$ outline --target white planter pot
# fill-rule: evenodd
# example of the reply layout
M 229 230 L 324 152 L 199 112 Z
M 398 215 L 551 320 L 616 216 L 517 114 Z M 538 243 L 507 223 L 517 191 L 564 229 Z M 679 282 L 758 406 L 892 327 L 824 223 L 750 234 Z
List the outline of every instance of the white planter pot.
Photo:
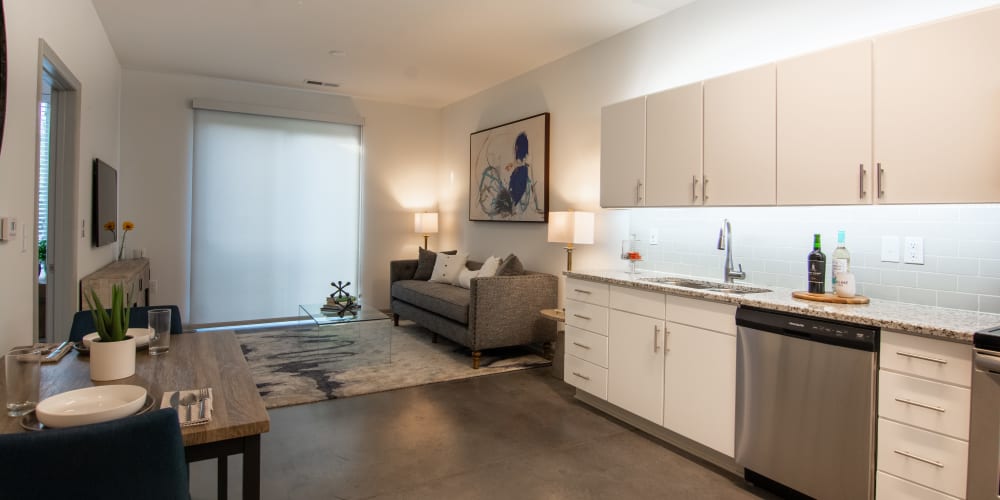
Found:
M 94 341 L 90 343 L 90 372 L 92 381 L 105 381 L 121 379 L 134 375 L 135 371 L 136 344 L 134 338 L 128 336 L 125 341 L 111 342 L 104 342 Z

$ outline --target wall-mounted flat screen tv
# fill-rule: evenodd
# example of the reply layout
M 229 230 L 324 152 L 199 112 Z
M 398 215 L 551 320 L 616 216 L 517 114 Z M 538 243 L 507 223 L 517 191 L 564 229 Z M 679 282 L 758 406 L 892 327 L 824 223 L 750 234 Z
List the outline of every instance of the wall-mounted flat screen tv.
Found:
M 93 225 L 92 230 L 94 246 L 99 247 L 116 241 L 117 237 L 117 171 L 102 160 L 95 158 L 93 162 L 93 180 L 92 215 Z

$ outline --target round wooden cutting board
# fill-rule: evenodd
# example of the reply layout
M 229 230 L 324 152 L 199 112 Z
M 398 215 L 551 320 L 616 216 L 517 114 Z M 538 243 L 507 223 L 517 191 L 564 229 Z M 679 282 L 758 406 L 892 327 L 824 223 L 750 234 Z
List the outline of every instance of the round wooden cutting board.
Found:
M 840 297 L 832 293 L 818 294 L 801 291 L 793 291 L 792 294 L 793 298 L 822 302 L 845 304 L 867 304 L 871 301 L 868 297 L 857 295 L 853 297 Z

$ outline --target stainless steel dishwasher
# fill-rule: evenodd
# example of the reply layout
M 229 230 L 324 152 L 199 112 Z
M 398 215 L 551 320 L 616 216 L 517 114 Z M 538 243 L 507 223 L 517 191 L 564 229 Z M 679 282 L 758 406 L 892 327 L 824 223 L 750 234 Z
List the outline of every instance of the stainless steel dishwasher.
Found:
M 818 499 L 872 499 L 874 494 L 875 396 L 879 328 L 743 307 L 735 314 L 738 328 L 736 427 L 735 459 L 745 470 L 745 479 L 765 487 L 779 485 Z

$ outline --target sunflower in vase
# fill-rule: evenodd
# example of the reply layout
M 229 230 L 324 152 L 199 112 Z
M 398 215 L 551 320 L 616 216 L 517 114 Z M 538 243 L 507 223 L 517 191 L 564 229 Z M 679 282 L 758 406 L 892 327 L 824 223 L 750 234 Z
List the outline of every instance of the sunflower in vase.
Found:
M 121 243 L 119 247 L 118 260 L 122 260 L 124 254 L 125 242 L 126 237 L 128 232 L 134 230 L 136 226 L 132 221 L 127 221 L 127 220 L 122 223 L 122 230 L 123 234 Z

